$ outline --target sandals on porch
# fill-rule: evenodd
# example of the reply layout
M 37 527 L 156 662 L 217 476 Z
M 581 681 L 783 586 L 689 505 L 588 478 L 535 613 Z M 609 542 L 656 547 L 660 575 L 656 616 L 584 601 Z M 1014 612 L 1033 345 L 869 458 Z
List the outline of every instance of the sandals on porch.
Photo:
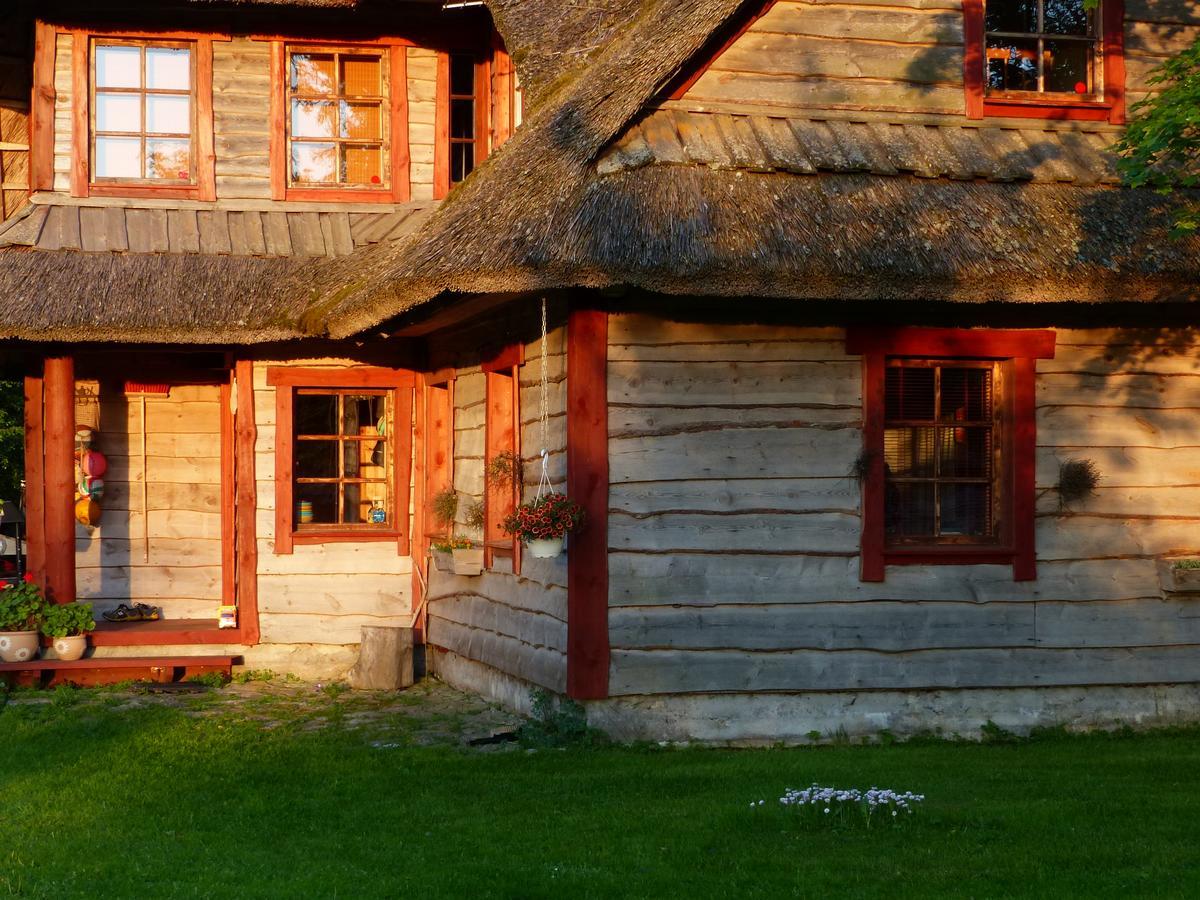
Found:
M 123 623 L 145 621 L 157 621 L 160 617 L 160 612 L 158 608 L 142 603 L 137 603 L 131 606 L 121 603 L 114 610 L 105 611 L 102 615 L 106 621 L 114 623 Z

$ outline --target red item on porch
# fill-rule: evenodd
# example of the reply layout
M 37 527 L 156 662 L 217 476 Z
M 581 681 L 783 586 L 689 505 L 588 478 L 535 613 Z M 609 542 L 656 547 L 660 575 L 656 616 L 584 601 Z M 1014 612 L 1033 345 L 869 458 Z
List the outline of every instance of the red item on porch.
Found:
M 89 450 L 82 453 L 80 458 L 81 468 L 85 475 L 94 478 L 103 476 L 107 470 L 107 461 L 103 454 L 97 451 Z

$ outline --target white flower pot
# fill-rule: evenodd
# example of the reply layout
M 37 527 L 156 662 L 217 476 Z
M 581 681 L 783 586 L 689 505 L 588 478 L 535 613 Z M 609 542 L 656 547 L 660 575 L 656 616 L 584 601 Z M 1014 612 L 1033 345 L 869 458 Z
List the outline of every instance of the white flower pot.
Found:
M 0 632 L 0 661 L 8 663 L 26 662 L 37 657 L 39 649 L 39 633 L 35 631 Z
M 72 661 L 81 659 L 87 647 L 87 635 L 75 635 L 64 637 L 54 638 L 52 646 L 58 659 L 66 661 Z
M 542 539 L 530 541 L 527 545 L 532 557 L 544 559 L 558 557 L 563 552 L 564 540 L 562 537 L 551 539 Z

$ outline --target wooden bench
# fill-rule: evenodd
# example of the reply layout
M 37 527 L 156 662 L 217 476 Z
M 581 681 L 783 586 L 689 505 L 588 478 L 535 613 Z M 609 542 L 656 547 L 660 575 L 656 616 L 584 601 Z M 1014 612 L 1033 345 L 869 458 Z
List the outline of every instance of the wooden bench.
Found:
M 238 657 L 226 655 L 208 656 L 112 657 L 88 658 L 72 661 L 41 659 L 15 663 L 0 663 L 0 678 L 6 679 L 10 685 L 45 686 L 67 683 L 83 686 L 92 686 L 139 680 L 166 683 L 182 681 L 196 676 L 217 673 L 228 678 Z

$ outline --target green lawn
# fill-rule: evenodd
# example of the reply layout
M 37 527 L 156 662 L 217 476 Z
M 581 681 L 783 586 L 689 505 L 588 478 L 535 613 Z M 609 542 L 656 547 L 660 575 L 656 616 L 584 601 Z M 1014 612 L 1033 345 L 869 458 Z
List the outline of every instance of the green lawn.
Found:
M 354 696 L 325 693 L 274 718 L 260 714 L 272 701 L 224 704 L 219 693 L 170 706 L 150 698 L 132 709 L 126 696 L 64 691 L 49 695 L 18 694 L 0 713 L 0 895 L 63 897 L 561 897 L 1095 896 L 1200 895 L 1200 730 L 1046 739 L 1014 744 L 911 743 L 888 746 L 743 751 L 643 748 L 479 751 L 446 740 L 439 746 L 416 746 L 410 723 L 356 725 Z M 775 802 L 784 789 L 813 783 L 906 789 L 928 794 L 925 809 L 901 828 L 830 830 L 802 826 Z

